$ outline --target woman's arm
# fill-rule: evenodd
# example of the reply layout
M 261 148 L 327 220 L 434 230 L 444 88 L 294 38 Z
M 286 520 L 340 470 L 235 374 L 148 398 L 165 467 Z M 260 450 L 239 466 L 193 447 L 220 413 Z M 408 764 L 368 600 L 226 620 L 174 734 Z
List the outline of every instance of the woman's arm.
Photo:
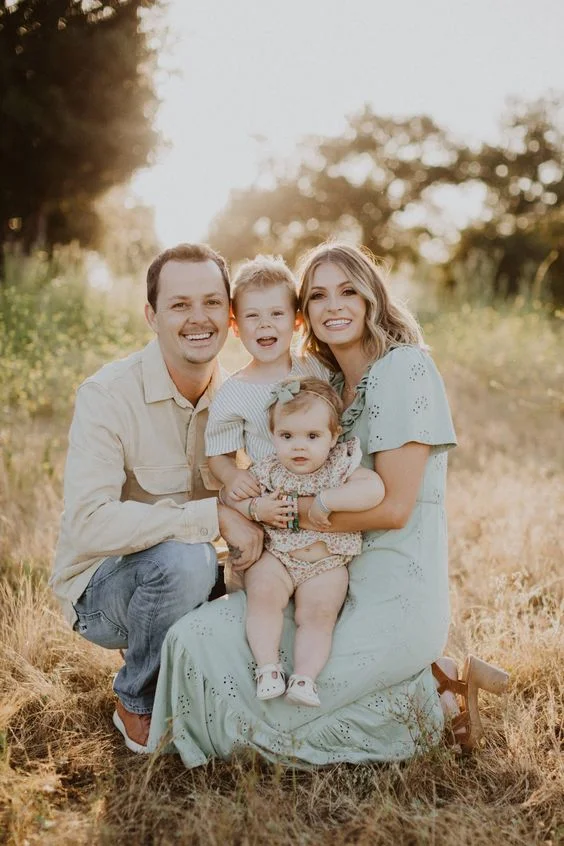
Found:
M 385 495 L 385 488 L 381 477 L 375 472 L 363 467 L 358 467 L 344 484 L 338 487 L 327 489 L 322 492 L 323 501 L 331 511 L 364 511 L 380 504 Z
M 375 455 L 375 469 L 384 483 L 385 495 L 381 503 L 375 507 L 361 512 L 340 511 L 331 514 L 329 518 L 330 526 L 327 530 L 334 531 L 361 531 L 399 529 L 406 525 L 413 510 L 422 480 L 430 446 L 416 442 L 409 442 L 396 449 L 383 451 Z M 313 528 L 307 516 L 314 498 L 310 497 L 299 498 L 299 522 L 301 528 Z

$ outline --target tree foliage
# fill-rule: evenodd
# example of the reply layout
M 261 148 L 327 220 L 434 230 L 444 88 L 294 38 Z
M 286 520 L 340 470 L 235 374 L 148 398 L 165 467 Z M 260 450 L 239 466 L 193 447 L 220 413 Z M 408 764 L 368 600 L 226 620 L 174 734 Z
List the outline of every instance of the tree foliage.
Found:
M 564 152 L 561 105 L 556 101 L 543 100 L 532 103 L 514 102 L 504 122 L 500 145 L 483 144 L 477 151 L 456 140 L 427 116 L 402 119 L 377 116 L 369 106 L 349 119 L 345 132 L 339 137 L 306 139 L 290 162 L 269 161 L 254 186 L 233 193 L 226 209 L 214 221 L 209 236 L 215 246 L 236 260 L 262 251 L 280 252 L 292 260 L 306 248 L 332 235 L 351 235 L 380 255 L 417 264 L 432 257 L 452 285 L 487 264 L 487 283 L 494 294 L 513 295 L 523 288 L 564 302 Z M 440 199 L 446 185 L 456 192 L 479 188 L 484 198 L 480 214 L 462 227 L 455 227 Z
M 147 71 L 154 56 L 139 21 L 140 10 L 156 4 L 148 0 L 0 0 L 0 118 L 0 215 L 4 240 L 19 238 L 27 249 L 36 243 L 64 243 L 76 238 L 84 244 L 96 239 L 98 220 L 92 203 L 105 191 L 128 180 L 135 170 L 147 164 L 158 138 L 150 123 L 158 103 Z

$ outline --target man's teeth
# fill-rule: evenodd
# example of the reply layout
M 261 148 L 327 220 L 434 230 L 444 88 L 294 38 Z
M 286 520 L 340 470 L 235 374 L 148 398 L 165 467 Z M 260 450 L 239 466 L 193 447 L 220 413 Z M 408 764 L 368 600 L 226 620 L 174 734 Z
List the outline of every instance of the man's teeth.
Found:
M 333 320 L 329 320 L 325 322 L 326 327 L 327 326 L 331 326 L 348 325 L 351 321 L 347 319 L 335 319 Z
M 211 331 L 206 333 L 192 334 L 187 334 L 183 336 L 187 338 L 190 340 L 200 340 L 209 339 L 212 335 Z

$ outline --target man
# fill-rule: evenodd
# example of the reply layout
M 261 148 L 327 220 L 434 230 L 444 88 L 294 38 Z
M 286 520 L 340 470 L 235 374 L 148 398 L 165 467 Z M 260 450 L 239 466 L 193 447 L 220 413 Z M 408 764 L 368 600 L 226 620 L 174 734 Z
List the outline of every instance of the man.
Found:
M 161 253 L 148 269 L 146 319 L 157 336 L 143 350 L 102 368 L 79 387 L 70 435 L 64 483 L 64 511 L 51 584 L 72 627 L 88 640 L 105 647 L 124 650 L 125 663 L 113 683 L 118 699 L 113 719 L 131 751 L 145 752 L 162 643 L 169 626 L 210 597 L 219 570 L 212 541 L 221 533 L 242 567 L 258 559 L 262 548 L 261 528 L 216 501 L 217 484 L 207 468 L 204 450 L 204 433 L 208 406 L 222 379 L 217 357 L 227 337 L 230 313 L 229 278 L 225 260 L 208 246 L 184 244 Z

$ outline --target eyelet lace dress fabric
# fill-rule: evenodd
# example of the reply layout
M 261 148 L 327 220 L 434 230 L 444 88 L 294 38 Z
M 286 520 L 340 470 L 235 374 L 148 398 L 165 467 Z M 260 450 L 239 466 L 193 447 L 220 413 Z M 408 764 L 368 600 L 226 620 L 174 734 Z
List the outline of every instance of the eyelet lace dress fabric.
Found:
M 245 637 L 245 594 L 241 592 L 202 606 L 173 625 L 165 639 L 148 746 L 178 752 L 187 768 L 204 764 L 211 756 L 229 757 L 238 747 L 249 746 L 271 760 L 303 767 L 340 762 L 405 760 L 437 741 L 442 727 L 441 709 L 429 665 L 443 653 L 449 622 L 446 527 L 444 505 L 447 449 L 455 445 L 455 436 L 442 381 L 431 358 L 417 347 L 397 347 L 372 365 L 359 383 L 356 400 L 343 415 L 344 439 L 360 438 L 363 465 L 373 469 L 374 453 L 397 448 L 411 440 L 429 444 L 431 449 L 413 513 L 404 529 L 364 533 L 363 552 L 351 562 L 349 592 L 335 630 L 331 657 L 317 680 L 322 706 L 316 710 L 293 706 L 280 699 L 263 702 L 256 699 L 253 678 L 255 665 Z M 286 671 L 292 668 L 294 632 L 292 603 L 285 612 L 280 658 Z M 342 387 L 342 379 L 335 378 L 336 388 Z

